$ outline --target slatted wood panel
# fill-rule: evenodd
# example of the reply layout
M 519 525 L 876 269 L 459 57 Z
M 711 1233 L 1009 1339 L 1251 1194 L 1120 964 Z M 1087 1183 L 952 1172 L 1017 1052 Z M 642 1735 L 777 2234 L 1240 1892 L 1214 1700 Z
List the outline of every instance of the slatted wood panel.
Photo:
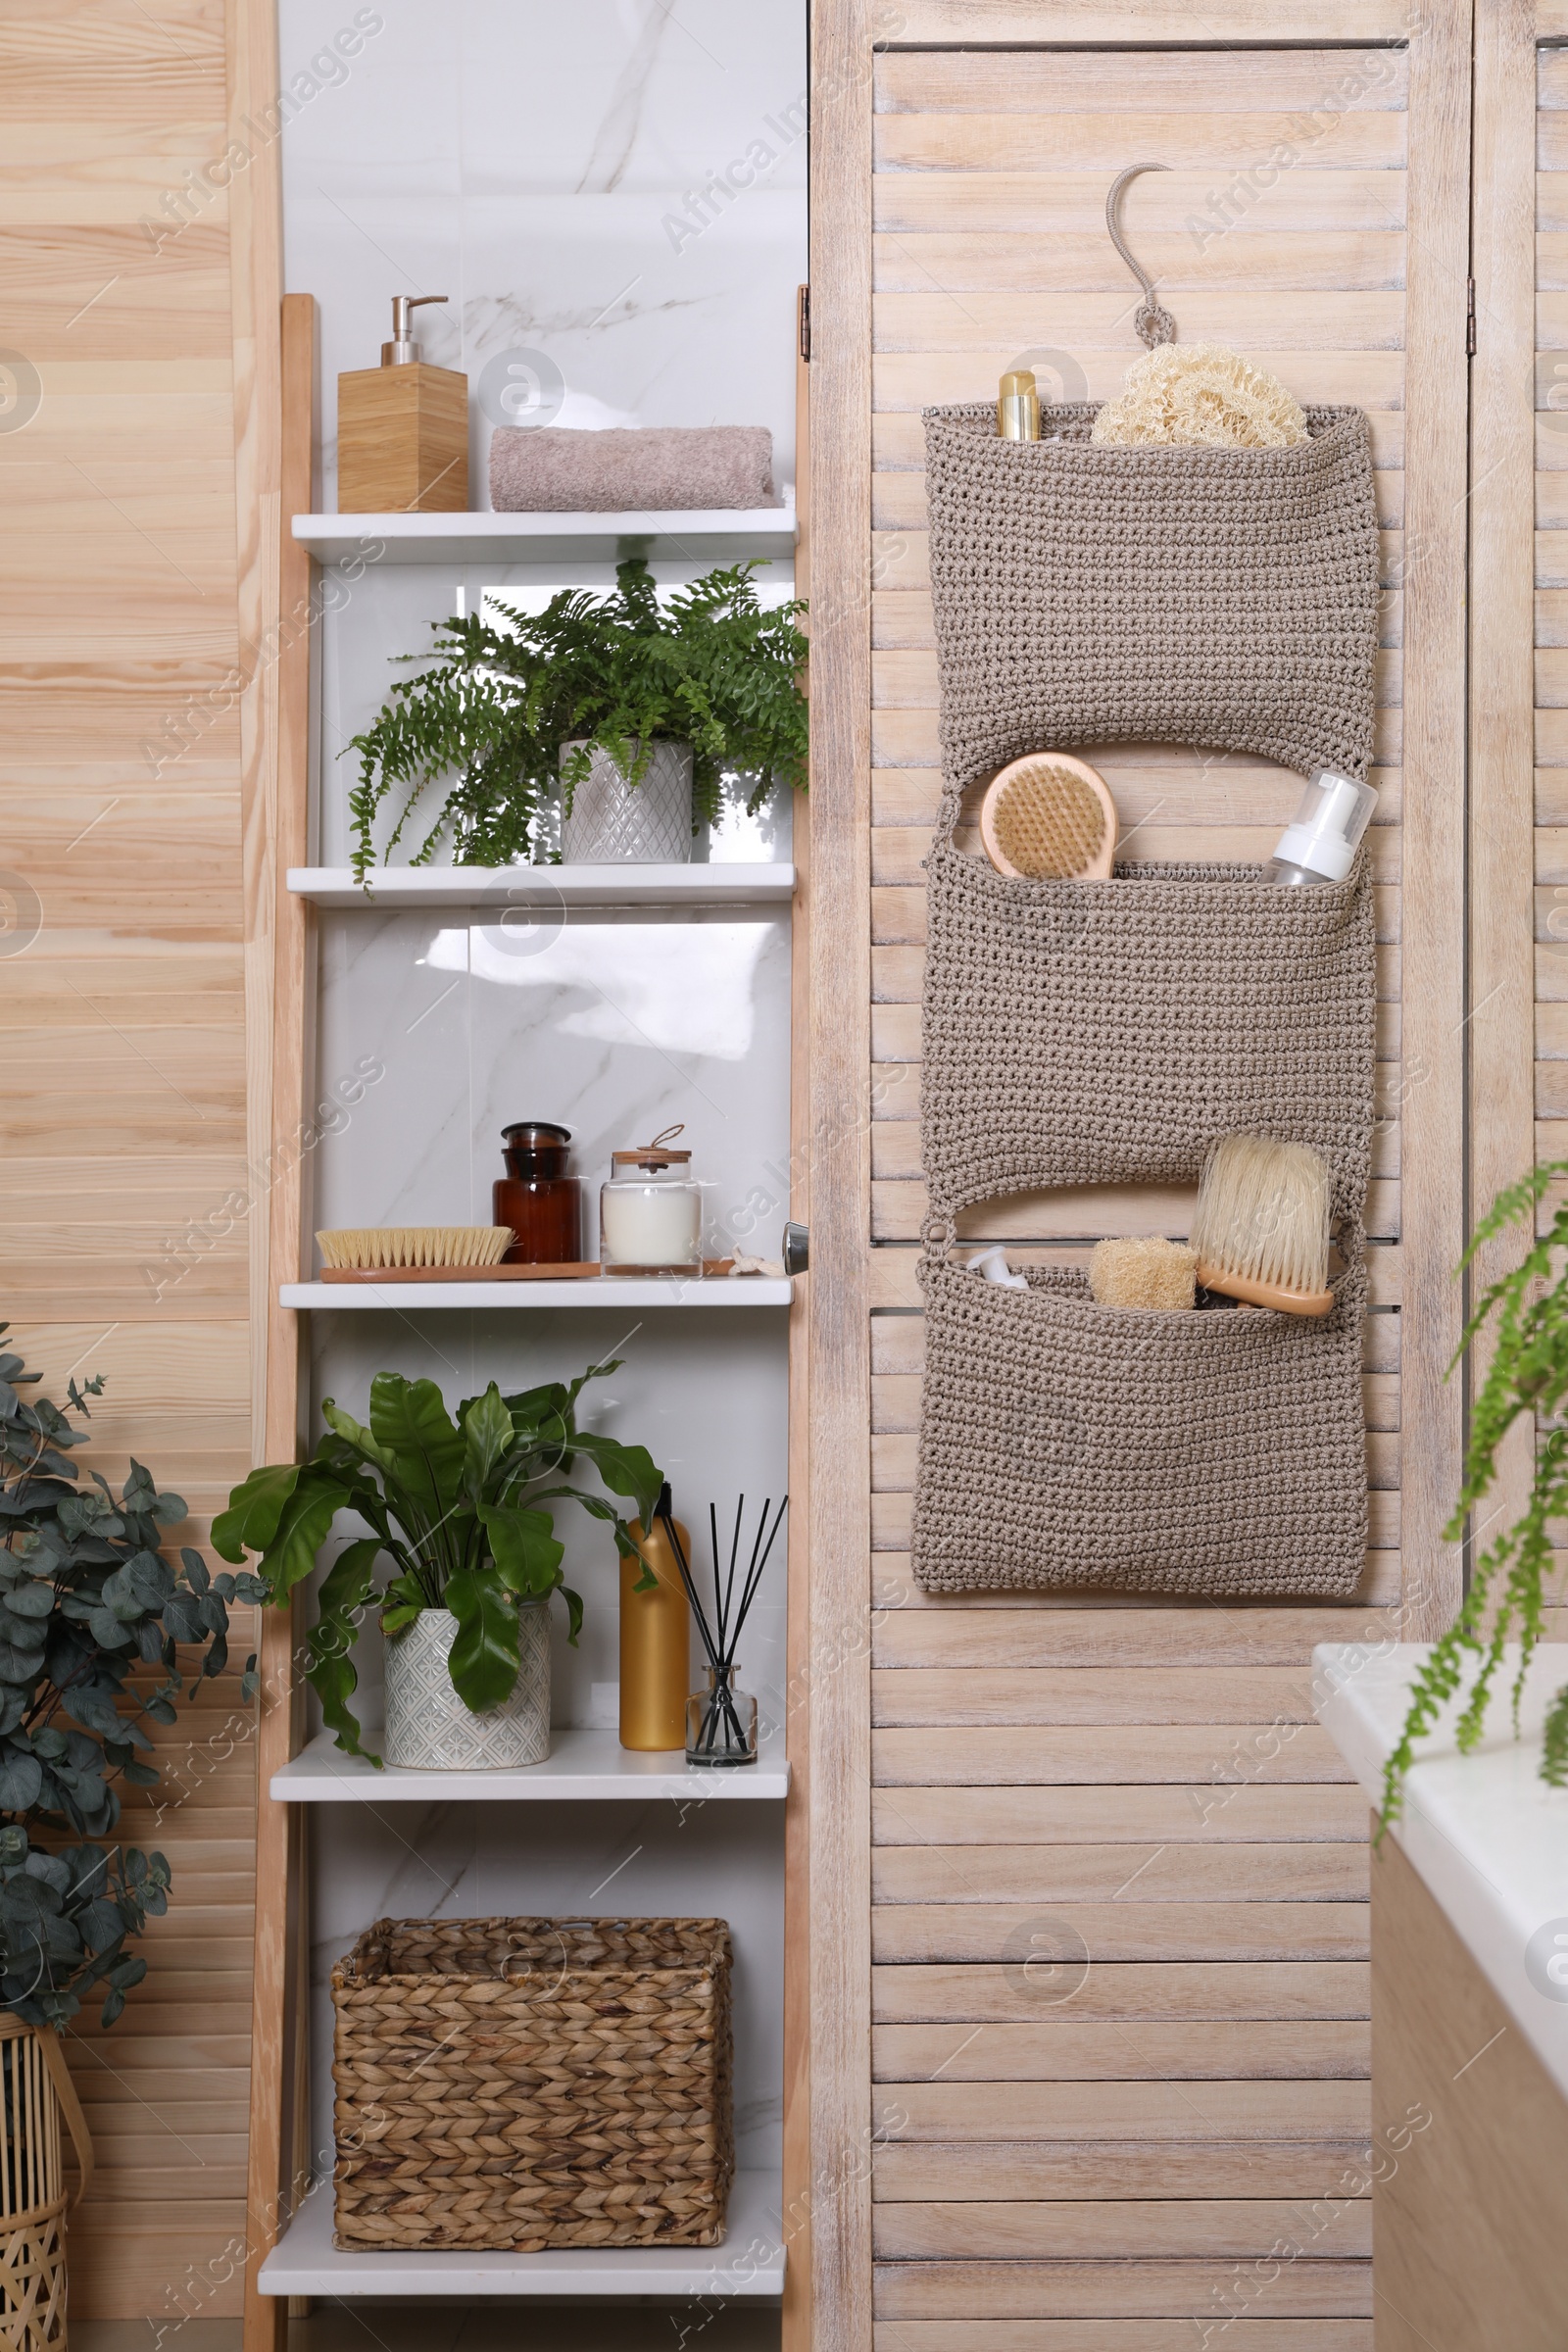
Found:
M 1538 59 L 1536 297 L 1536 1141 L 1539 1157 L 1568 1157 L 1568 49 L 1543 46 Z
M 1370 2209 L 1340 2186 L 1368 2129 L 1365 1806 L 1313 1716 L 1309 1652 L 1315 1640 L 1381 1639 L 1400 1591 L 1402 708 L 1408 57 L 1400 46 L 1346 52 L 1298 49 L 893 51 L 875 65 L 872 491 L 871 1054 L 872 1918 L 875 2313 L 885 2347 L 1173 2345 L 1227 2321 L 1237 2346 L 1370 2346 Z M 922 1595 L 906 1561 L 922 1346 L 913 1248 L 925 1207 L 917 1139 L 925 856 L 941 785 L 919 412 L 923 403 L 993 397 L 998 373 L 1033 354 L 1071 398 L 1108 396 L 1133 356 L 1136 291 L 1103 232 L 1103 192 L 1121 165 L 1150 156 L 1174 168 L 1134 184 L 1125 220 L 1184 337 L 1237 343 L 1307 400 L 1355 401 L 1371 414 L 1383 564 L 1375 764 L 1380 1119 L 1369 1203 L 1374 1303 L 1364 1347 L 1371 1546 L 1354 1607 L 1211 1608 L 1125 1595 Z M 1298 803 L 1299 779 L 1265 762 L 1157 746 L 1095 751 L 1141 856 L 1263 858 Z M 1077 1262 L 1102 1232 L 1186 1232 L 1190 1195 L 1131 1190 L 1018 1198 L 969 1212 L 961 1233 L 1020 1245 L 1018 1255 Z M 1296 161 L 1258 185 L 1241 177 L 1284 142 Z M 1282 2237 L 1301 2251 L 1264 2283 L 1257 2273 Z
M 227 145 L 231 57 L 223 0 L 18 1 L 0 22 L 0 275 L 7 344 L 37 368 L 43 403 L 27 424 L 1 434 L 0 862 L 38 906 L 37 937 L 0 939 L 0 1085 L 7 1116 L 0 1205 L 0 1313 L 57 1393 L 70 1369 L 108 1374 L 88 1460 L 119 1480 L 133 1453 L 191 1502 L 193 1543 L 251 1458 L 244 896 L 234 333 L 246 308 L 231 296 L 230 199 L 218 194 L 159 244 L 142 219 L 173 230 L 162 197 Z M 170 1775 L 161 1817 L 141 1798 L 126 1807 L 125 1837 L 165 1850 L 174 1870 L 172 1912 L 147 1936 L 148 1979 L 111 2033 L 82 2018 L 68 2046 L 98 2150 L 98 2178 L 71 2231 L 72 2318 L 219 2318 L 240 2309 L 255 1807 L 253 1723 L 228 1676 L 160 1747 Z M 255 1636 L 242 1621 L 233 1643 L 241 1660 Z

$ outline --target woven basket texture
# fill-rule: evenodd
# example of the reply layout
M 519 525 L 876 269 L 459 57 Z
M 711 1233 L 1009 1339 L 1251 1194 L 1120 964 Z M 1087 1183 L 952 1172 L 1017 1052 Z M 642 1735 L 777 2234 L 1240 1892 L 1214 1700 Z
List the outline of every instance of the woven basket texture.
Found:
M 718 1919 L 377 1921 L 333 1969 L 337 2246 L 536 2251 L 552 2247 L 710 2245 L 722 2238 L 733 2163 L 729 1929 Z
M 1253 753 L 1307 773 L 1323 764 L 1363 779 L 1372 753 L 1379 542 L 1366 420 L 1357 408 L 1308 407 L 1309 441 L 1296 449 L 1260 450 L 1095 447 L 1089 440 L 1096 403 L 1045 409 L 1039 443 L 999 439 L 989 402 L 925 411 L 927 495 L 945 773 L 960 789 L 990 768 L 1041 748 L 1136 739 Z
M 1362 1574 L 1367 1537 L 1360 1354 L 1366 1275 L 1358 1236 L 1348 1244 L 1334 1310 L 1320 1321 L 1263 1310 L 1134 1311 L 1097 1305 L 1081 1270 L 1029 1267 L 1027 1292 L 999 1287 L 938 1256 L 923 1261 L 926 1352 L 912 1543 L 913 1573 L 927 1591 L 1110 1587 L 1229 1598 L 1350 1597 Z
M 1343 883 L 1290 889 L 1263 884 L 1260 867 L 1202 863 L 1123 865 L 1109 882 L 1012 880 L 954 846 L 944 822 L 928 859 L 928 933 L 923 1003 L 921 1151 L 933 1213 L 941 1217 L 1008 1192 L 1062 1186 L 1197 1181 L 1208 1145 L 1228 1131 L 1267 1134 L 1315 1148 L 1330 1166 L 1336 1215 L 1363 1215 L 1374 1109 L 1376 982 L 1373 885 L 1364 856 Z

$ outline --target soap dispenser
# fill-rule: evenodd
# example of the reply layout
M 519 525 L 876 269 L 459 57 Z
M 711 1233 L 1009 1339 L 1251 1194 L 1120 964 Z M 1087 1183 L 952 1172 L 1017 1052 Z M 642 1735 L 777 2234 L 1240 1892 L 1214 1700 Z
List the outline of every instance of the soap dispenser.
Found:
M 380 368 L 343 373 L 338 376 L 338 505 L 340 513 L 465 512 L 468 504 L 467 380 L 465 374 L 424 363 L 413 338 L 412 310 L 447 299 L 446 295 L 393 298 L 393 335 L 382 347 Z

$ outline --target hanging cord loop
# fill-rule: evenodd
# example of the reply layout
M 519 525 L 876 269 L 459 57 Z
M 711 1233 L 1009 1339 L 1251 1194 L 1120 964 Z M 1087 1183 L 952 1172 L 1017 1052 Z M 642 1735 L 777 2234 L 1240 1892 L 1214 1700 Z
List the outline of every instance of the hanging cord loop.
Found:
M 1134 327 L 1141 341 L 1150 350 L 1177 340 L 1176 320 L 1156 300 L 1153 283 L 1130 251 L 1119 226 L 1118 214 L 1122 191 L 1133 178 L 1146 172 L 1171 169 L 1160 163 L 1139 163 L 1122 170 L 1113 182 L 1106 199 L 1106 227 L 1118 254 L 1143 287 L 1145 299 L 1134 316 Z

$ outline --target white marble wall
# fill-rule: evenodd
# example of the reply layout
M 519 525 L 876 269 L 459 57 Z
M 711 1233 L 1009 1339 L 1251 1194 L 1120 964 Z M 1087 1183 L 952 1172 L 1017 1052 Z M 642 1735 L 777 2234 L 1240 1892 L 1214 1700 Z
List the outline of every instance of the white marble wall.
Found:
M 451 308 L 416 313 L 427 357 L 479 378 L 499 353 L 524 351 L 561 424 L 763 422 L 774 432 L 776 483 L 793 481 L 794 291 L 805 272 L 805 0 L 577 0 L 565 10 L 524 0 L 280 1 L 282 83 L 300 102 L 282 136 L 287 284 L 320 302 L 324 448 L 320 504 L 334 507 L 335 375 L 376 363 L 394 293 L 447 292 Z M 324 1093 L 370 1062 L 382 1069 L 316 1156 L 316 1225 L 488 1220 L 503 1122 L 523 1115 L 563 1120 L 594 1202 L 610 1150 L 684 1119 L 718 1246 L 738 1231 L 774 1256 L 787 1208 L 789 925 L 777 915 L 587 917 L 538 929 L 464 923 L 459 915 L 354 913 L 321 919 L 318 1072 Z M 781 1824 L 770 1807 L 613 1806 L 322 1808 L 315 1827 L 316 2146 L 329 2145 L 327 1974 L 332 1960 L 381 1912 L 709 1912 L 730 1919 L 737 1948 L 737 2120 L 742 2163 L 777 2163 L 780 2093 Z M 782 1490 L 788 1399 L 782 1314 L 658 1310 L 633 1329 L 601 1312 L 318 1316 L 313 1327 L 314 1391 L 362 1409 L 376 1368 L 432 1375 L 453 1401 L 497 1377 L 505 1388 L 563 1374 L 613 1350 L 625 1366 L 584 1401 L 592 1425 L 647 1443 L 674 1480 L 682 1512 Z M 372 568 L 320 625 L 316 857 L 346 860 L 347 741 L 374 715 L 403 655 L 428 643 L 428 623 L 500 584 L 527 596 L 611 578 L 604 566 Z M 555 1640 L 556 1720 L 592 1721 L 615 1676 L 615 1564 L 593 1524 L 562 1515 L 568 1575 L 588 1603 L 580 1650 Z M 775 1558 L 743 1649 L 743 1679 L 775 1721 L 783 1708 L 783 1557 Z M 713 855 L 789 856 L 786 807 L 714 846 Z M 472 477 L 481 506 L 490 421 L 475 399 Z M 362 1645 L 367 1720 L 379 1706 L 374 1637 Z M 789 593 L 788 568 L 774 565 L 763 596 Z M 724 197 L 699 192 L 732 166 Z
M 564 9 L 536 0 L 280 0 L 281 85 L 303 101 L 282 133 L 286 285 L 321 303 L 325 504 L 334 506 L 335 376 L 377 364 L 394 294 L 447 294 L 450 306 L 415 314 L 430 361 L 466 371 L 475 392 L 486 364 L 510 350 L 535 354 L 544 402 L 561 425 L 761 423 L 773 430 L 777 486 L 794 481 L 794 304 L 806 258 L 806 0 L 575 0 Z M 475 415 L 474 484 L 485 480 L 489 422 Z

